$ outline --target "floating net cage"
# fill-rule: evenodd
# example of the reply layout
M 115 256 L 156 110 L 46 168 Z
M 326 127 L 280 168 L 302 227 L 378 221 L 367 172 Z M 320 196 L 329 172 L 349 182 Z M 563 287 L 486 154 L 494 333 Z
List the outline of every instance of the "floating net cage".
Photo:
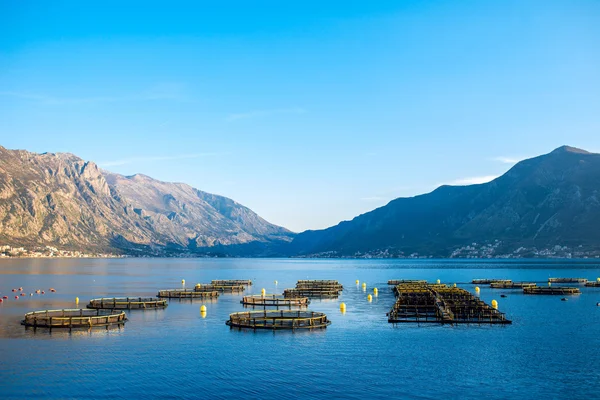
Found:
M 396 302 L 388 315 L 388 323 L 429 323 L 452 324 L 460 323 L 511 324 L 505 315 L 484 302 L 466 290 L 441 284 L 400 284 L 395 287 Z
M 490 288 L 497 289 L 521 289 L 527 287 L 533 287 L 537 286 L 536 283 L 528 282 L 501 282 L 495 281 L 490 283 Z
M 106 298 L 92 299 L 87 306 L 88 309 L 110 309 L 114 310 L 119 309 L 153 309 L 164 308 L 168 306 L 167 300 L 158 299 L 153 297 L 149 298 L 135 297 L 122 297 L 118 298 Z
M 289 330 L 304 329 L 320 329 L 325 328 L 331 323 L 327 318 L 326 314 L 319 312 L 308 311 L 276 310 L 265 310 L 263 311 L 251 311 L 232 313 L 226 324 L 231 327 L 251 329 L 263 329 L 280 330 L 285 329 Z
M 412 283 L 415 284 L 425 284 L 428 282 L 425 280 L 388 280 L 387 284 L 390 285 L 408 284 Z
M 579 288 L 571 287 L 523 287 L 523 294 L 542 295 L 574 295 L 582 293 Z
M 219 295 L 219 291 L 214 290 L 206 291 L 200 291 L 193 289 L 168 289 L 166 290 L 160 290 L 157 295 L 157 297 L 162 298 L 172 298 L 185 299 L 208 298 L 217 298 Z
M 268 294 L 263 295 L 254 295 L 244 296 L 240 303 L 249 306 L 279 307 L 293 307 L 291 306 L 306 307 L 310 302 L 309 297 L 286 298 L 284 295 Z
M 63 328 L 92 327 L 99 326 L 108 326 L 118 324 L 124 324 L 127 319 L 124 311 L 119 312 L 111 310 L 91 309 L 64 309 L 60 310 L 52 310 L 36 311 L 25 314 L 25 318 L 21 323 L 27 327 Z
M 589 281 L 585 283 L 586 288 L 587 287 L 600 287 L 600 281 Z
M 224 285 L 202 284 L 196 284 L 194 290 L 201 292 L 214 291 L 218 291 L 222 293 L 239 293 L 245 290 L 246 286 L 242 285 Z
M 249 280 L 213 280 L 212 279 L 211 284 L 217 286 L 240 286 L 238 285 L 247 286 L 251 286 L 253 281 Z
M 548 282 L 553 283 L 586 283 L 588 280 L 585 278 L 550 278 L 549 277 Z

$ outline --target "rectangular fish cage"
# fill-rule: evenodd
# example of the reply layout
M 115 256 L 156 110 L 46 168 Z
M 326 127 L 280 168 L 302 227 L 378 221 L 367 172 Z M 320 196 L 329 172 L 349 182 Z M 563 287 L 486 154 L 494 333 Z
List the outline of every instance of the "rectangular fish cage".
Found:
M 589 287 L 600 287 L 600 281 L 587 281 L 584 286 Z
M 296 298 L 300 297 L 317 298 L 337 298 L 340 294 L 340 290 L 336 289 L 285 289 L 283 293 L 285 298 Z
M 326 314 L 318 312 L 309 311 L 275 310 L 266 310 L 262 311 L 251 311 L 232 313 L 226 324 L 232 328 L 259 329 L 282 330 L 311 329 L 320 329 L 325 328 L 331 323 L 327 318 Z
M 200 291 L 189 289 L 169 289 L 167 290 L 160 290 L 157 295 L 157 297 L 162 298 L 176 298 L 183 299 L 206 298 L 216 298 L 219 296 L 219 292 L 215 290 L 204 291 Z
M 548 282 L 553 283 L 584 283 L 588 282 L 586 278 L 550 278 L 549 277 Z
M 524 294 L 541 295 L 575 295 L 581 293 L 580 289 L 575 287 L 526 287 L 522 289 Z
M 214 291 L 218 291 L 224 293 L 237 293 L 242 292 L 247 288 L 243 285 L 224 285 L 202 284 L 196 284 L 194 290 L 199 292 Z
M 211 284 L 217 286 L 237 286 L 241 285 L 246 286 L 251 286 L 253 281 L 249 280 L 213 280 L 212 279 Z
M 414 284 L 401 284 L 396 286 L 395 291 L 397 300 L 388 315 L 388 323 L 428 323 L 449 324 L 464 323 L 487 324 L 511 324 L 505 315 L 464 289 L 444 285 Z
M 512 282 L 508 283 L 504 282 L 492 282 L 490 285 L 491 288 L 498 289 L 521 289 L 525 287 L 533 287 L 537 286 L 536 283 L 526 282 Z
M 100 326 L 108 326 L 118 324 L 124 324 L 127 319 L 125 312 L 121 311 L 105 310 L 79 309 L 63 309 L 61 310 L 52 310 L 36 311 L 27 313 L 21 324 L 30 327 L 39 328 L 37 327 L 50 328 L 77 328 L 84 327 L 86 328 Z
M 268 294 L 263 295 L 256 295 L 244 296 L 241 302 L 242 304 L 250 306 L 279 307 L 290 307 L 294 306 L 303 307 L 307 306 L 310 302 L 308 297 L 287 298 L 284 295 Z
M 92 299 L 86 307 L 89 309 L 110 309 L 114 310 L 119 309 L 153 309 L 164 308 L 168 306 L 167 300 L 163 300 L 156 298 L 128 297 L 122 297 L 120 298 L 106 298 Z

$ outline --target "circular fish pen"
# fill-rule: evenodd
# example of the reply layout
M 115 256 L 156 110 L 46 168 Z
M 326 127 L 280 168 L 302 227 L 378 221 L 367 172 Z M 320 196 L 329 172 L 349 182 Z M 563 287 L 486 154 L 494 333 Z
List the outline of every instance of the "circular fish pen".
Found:
M 327 319 L 326 314 L 320 312 L 283 310 L 281 311 L 269 310 L 263 311 L 254 311 L 238 312 L 230 314 L 230 319 L 225 323 L 232 328 L 249 329 L 293 330 L 300 329 L 322 329 L 327 327 L 332 322 Z
M 24 326 L 38 328 L 75 328 L 82 327 L 89 328 L 99 326 L 107 326 L 118 324 L 124 324 L 127 319 L 124 311 L 116 312 L 111 310 L 91 309 L 64 309 L 60 310 L 52 310 L 36 311 L 25 314 L 25 319 L 20 323 Z
M 170 298 L 185 299 L 208 298 L 216 298 L 219 296 L 219 292 L 215 290 L 207 291 L 202 291 L 183 289 L 170 289 L 166 290 L 160 290 L 157 295 L 158 298 Z
M 213 280 L 212 279 L 211 284 L 217 286 L 237 286 L 241 285 L 246 286 L 251 286 L 253 281 L 249 280 Z
M 262 306 L 266 307 L 270 306 L 279 307 L 291 307 L 293 306 L 304 307 L 308 306 L 309 301 L 308 297 L 287 298 L 283 295 L 267 294 L 265 295 L 254 295 L 244 296 L 242 300 L 241 299 L 241 304 L 252 306 Z
M 243 285 L 224 285 L 202 284 L 196 284 L 194 290 L 203 292 L 208 291 L 218 291 L 222 293 L 237 293 L 242 292 L 247 288 Z
M 86 307 L 89 309 L 110 309 L 114 310 L 121 309 L 153 309 L 164 308 L 168 306 L 167 300 L 163 300 L 155 298 L 129 297 L 123 297 L 121 298 L 106 298 L 92 299 Z

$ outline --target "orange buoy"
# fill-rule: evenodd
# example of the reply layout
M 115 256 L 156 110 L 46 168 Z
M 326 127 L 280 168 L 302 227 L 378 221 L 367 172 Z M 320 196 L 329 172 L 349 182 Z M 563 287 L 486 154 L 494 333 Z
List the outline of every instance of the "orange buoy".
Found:
M 57 291 L 53 288 L 50 288 L 51 293 L 52 292 L 53 292 Z
M 38 289 L 38 291 L 37 289 L 35 293 L 39 294 L 39 293 L 42 291 Z
M 18 290 L 16 289 L 12 289 L 12 292 L 16 292 Z
M 20 296 L 25 296 L 25 293 L 21 293 Z
M 23 291 L 23 288 L 21 287 L 20 286 L 19 291 Z

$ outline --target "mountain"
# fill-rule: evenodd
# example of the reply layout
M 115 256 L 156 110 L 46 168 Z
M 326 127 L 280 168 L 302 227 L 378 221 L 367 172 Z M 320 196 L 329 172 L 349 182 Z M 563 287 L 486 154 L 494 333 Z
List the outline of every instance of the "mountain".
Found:
M 81 250 L 129 252 L 150 251 L 155 255 L 157 251 L 194 252 L 219 252 L 225 254 L 259 254 L 269 247 L 290 241 L 294 235 L 287 230 L 269 223 L 247 208 L 228 198 L 203 192 L 184 184 L 162 182 L 143 175 L 127 177 L 101 170 L 96 164 L 67 153 L 50 153 L 38 154 L 20 150 L 8 150 L 0 146 L 0 243 L 27 246 L 44 245 Z
M 497 256 L 502 254 L 512 256 L 552 255 L 558 250 L 595 255 L 600 254 L 600 154 L 593 154 L 573 147 L 563 146 L 548 154 L 519 162 L 505 174 L 489 183 L 467 186 L 442 186 L 430 193 L 409 198 L 398 198 L 382 207 L 324 230 L 307 231 L 298 235 L 290 245 L 290 254 L 341 256 L 376 255 L 407 256 L 411 255 L 444 257 L 476 255 L 481 256 Z

